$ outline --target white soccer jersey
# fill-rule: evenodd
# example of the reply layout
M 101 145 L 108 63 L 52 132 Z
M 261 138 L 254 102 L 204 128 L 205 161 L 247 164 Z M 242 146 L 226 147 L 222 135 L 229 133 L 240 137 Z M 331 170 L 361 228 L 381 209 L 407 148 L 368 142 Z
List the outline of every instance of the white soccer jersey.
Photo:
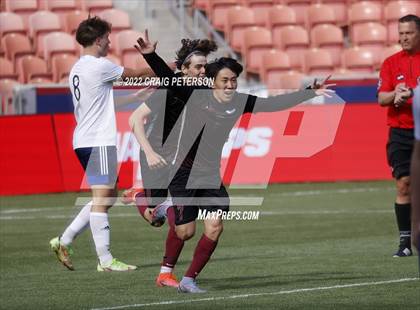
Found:
M 415 126 L 415 139 L 419 141 L 420 141 L 420 82 L 414 90 L 413 107 L 413 115 Z
M 103 57 L 99 58 L 89 55 L 83 55 L 75 64 L 70 72 L 69 81 L 74 108 L 74 112 L 77 124 L 73 137 L 73 148 L 91 147 L 98 146 L 115 146 L 117 141 L 116 121 L 113 94 L 113 81 L 121 77 L 124 68 L 115 64 Z

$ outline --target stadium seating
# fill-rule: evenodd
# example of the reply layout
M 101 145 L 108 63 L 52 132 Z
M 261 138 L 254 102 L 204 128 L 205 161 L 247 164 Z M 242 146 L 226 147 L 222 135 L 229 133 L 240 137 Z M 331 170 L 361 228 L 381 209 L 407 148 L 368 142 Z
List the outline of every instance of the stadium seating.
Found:
M 275 49 L 271 49 L 262 55 L 262 63 L 260 73 L 261 80 L 265 83 L 273 79 L 276 79 L 276 76 L 287 71 L 291 71 L 289 56 L 283 51 Z
M 11 0 L 3 0 L 5 3 L 5 7 L 6 11 L 14 12 L 15 13 L 22 17 L 25 27 L 28 28 L 28 19 L 29 15 L 30 15 L 38 10 L 38 5 L 37 0 L 27 0 L 23 1 Z
M 312 46 L 320 48 L 327 50 L 330 54 L 334 65 L 338 67 L 341 63 L 341 54 L 344 47 L 344 41 L 343 34 L 342 30 L 338 27 L 333 25 L 324 24 L 315 26 L 311 31 L 311 38 Z
M 310 29 L 316 25 L 321 24 L 336 24 L 337 22 L 333 8 L 327 5 L 326 5 L 318 3 L 312 5 L 308 7 L 307 12 L 307 19 L 308 29 Z
M 374 63 L 378 68 L 381 60 L 380 58 L 382 50 L 386 46 L 387 38 L 386 28 L 382 24 L 376 23 L 368 23 L 362 24 L 354 31 L 353 43 L 359 46 L 369 50 L 372 54 L 374 58 Z
M 254 13 L 255 19 L 256 24 L 263 26 L 268 26 L 268 16 L 274 4 L 274 0 L 243 0 L 243 4 L 251 8 Z
M 45 0 L 46 4 L 46 9 L 53 12 L 58 13 L 67 13 L 73 11 L 77 9 L 77 5 L 75 0 L 68 0 L 62 1 L 64 0 Z
M 221 31 L 225 31 L 224 27 L 226 18 L 227 18 L 227 10 L 231 7 L 233 7 L 240 3 L 236 0 L 209 0 L 209 17 L 213 27 L 218 30 Z
M 17 14 L 10 12 L 0 12 L 0 38 L 9 33 L 21 33 L 26 34 L 26 29 L 24 25 L 23 19 Z
M 269 29 L 271 29 L 274 41 L 277 41 L 280 45 L 281 39 L 281 29 L 286 26 L 296 25 L 296 15 L 293 9 L 286 6 L 281 5 L 277 5 L 272 7 L 272 8 L 269 12 L 268 21 L 268 25 Z
M 304 57 L 304 72 L 309 75 L 326 75 L 331 74 L 334 70 L 334 65 L 331 56 L 328 51 L 316 48 L 313 48 L 305 52 Z
M 41 58 L 34 56 L 30 55 L 22 58 L 21 65 L 22 63 L 22 73 L 20 82 L 27 83 L 31 80 L 38 78 L 43 78 L 52 79 L 52 75 L 48 70 L 47 63 Z
M 276 27 L 277 26 L 282 26 L 295 25 L 297 24 L 296 19 L 296 15 L 293 9 L 283 5 L 274 5 L 269 12 L 268 17 L 268 27 L 272 29 Z
M 361 73 L 365 74 L 374 72 L 374 61 L 373 56 L 370 51 L 362 48 L 357 47 L 354 47 L 343 50 L 343 56 L 342 63 L 344 67 L 350 72 L 355 73 Z
M 107 9 L 102 11 L 98 14 L 101 18 L 106 20 L 107 21 L 112 24 L 112 31 L 117 31 L 129 29 L 131 28 L 131 23 L 129 15 L 124 11 L 118 9 L 110 8 L 112 9 Z
M 347 10 L 348 12 L 347 5 L 347 0 L 322 0 L 323 5 L 327 5 L 332 8 L 335 14 L 337 25 L 342 26 L 346 25 L 348 20 L 347 15 Z
M 62 31 L 61 27 L 60 18 L 57 14 L 47 11 L 39 11 L 29 16 L 29 31 L 30 35 L 33 39 L 34 44 L 34 48 L 38 56 L 43 56 L 44 46 L 44 39 L 45 35 L 51 32 L 56 31 Z
M 133 68 L 147 67 L 147 64 L 143 57 L 140 57 L 138 51 L 134 48 L 133 44 L 142 33 L 132 30 L 123 30 L 117 34 L 116 39 L 117 46 L 116 47 L 116 54 L 121 60 L 123 66 Z
M 225 28 L 225 36 L 233 50 L 237 52 L 240 52 L 243 46 L 244 42 L 243 34 L 244 30 L 248 28 L 256 25 L 254 16 L 254 12 L 249 8 L 241 6 L 237 6 L 227 9 L 227 16 Z
M 380 63 L 382 64 L 385 59 L 394 54 L 402 50 L 400 45 L 398 44 L 396 44 L 385 48 L 381 51 L 380 58 Z
M 68 76 L 66 76 L 59 80 L 58 84 L 68 85 L 69 83 Z
M 34 77 L 36 78 L 31 78 L 28 82 L 28 84 L 52 84 L 54 83 L 52 79 L 44 77 Z
M 125 12 L 121 10 L 115 9 L 111 8 L 113 9 L 107 9 L 99 13 L 99 16 L 107 21 L 112 24 L 112 31 L 109 36 L 110 42 L 111 40 L 110 50 L 114 52 L 114 47 L 112 43 L 116 41 L 116 37 L 119 32 L 123 30 L 131 29 L 131 23 L 129 15 Z
M 78 53 L 75 42 L 74 38 L 70 34 L 63 32 L 53 32 L 46 35 L 44 39 L 44 58 L 49 65 L 51 62 L 51 58 L 59 54 L 70 54 L 77 55 Z
M 113 4 L 112 0 L 85 0 L 85 10 L 89 12 L 91 12 L 92 15 L 96 15 L 97 14 L 101 11 L 107 9 L 113 8 Z
M 288 26 L 281 29 L 281 44 L 278 44 L 278 42 L 273 42 L 277 48 L 283 48 L 289 56 L 291 67 L 296 70 L 302 70 L 304 52 L 309 48 L 309 37 L 307 31 L 303 27 L 299 26 Z
M 305 25 L 306 23 L 306 19 L 308 7 L 312 4 L 312 0 L 284 0 L 283 3 L 294 10 L 296 15 L 296 20 L 298 24 Z
M 353 40 L 354 33 L 360 25 L 366 23 L 371 22 L 375 22 L 380 23 L 382 19 L 382 15 L 381 6 L 371 2 L 367 1 L 360 1 L 362 2 L 357 2 L 351 5 L 348 15 L 349 21 L 349 25 L 351 30 L 350 32 L 350 36 Z
M 52 67 L 53 81 L 58 82 L 62 79 L 68 76 L 70 72 L 73 65 L 77 62 L 78 58 L 77 56 L 66 54 L 59 54 L 52 58 Z
M 88 13 L 85 11 L 76 10 L 67 14 L 66 13 L 65 24 L 65 29 L 68 33 L 73 34 L 75 33 L 80 23 L 88 17 Z
M 276 79 L 270 80 L 267 83 L 267 88 L 270 89 L 280 90 L 284 92 L 301 88 L 302 81 L 304 77 L 305 76 L 301 73 L 296 71 L 287 71 L 289 72 L 281 73 Z
M 2 114 L 13 114 L 14 110 L 13 109 L 12 102 L 13 92 L 13 88 L 19 84 L 16 80 L 4 78 L 0 78 L 0 90 L 1 106 L 1 110 Z
M 404 16 L 409 14 L 420 15 L 420 3 L 417 1 L 392 1 L 387 3 L 384 9 L 384 18 L 386 23 L 388 34 L 388 43 L 393 44 L 397 43 L 399 39 L 398 30 L 398 19 Z
M 18 77 L 18 76 L 15 72 L 13 64 L 10 60 L 6 59 L 7 58 L 0 57 L 0 69 L 1 67 L 0 74 L 0 79 L 4 79 L 8 78 L 9 79 L 15 79 L 15 81 Z
M 30 41 L 28 37 L 22 34 L 14 33 L 10 33 L 4 36 L 2 40 L 2 44 L 5 49 L 5 53 L 7 58 L 13 62 L 14 68 L 17 68 L 17 63 L 21 57 L 29 54 L 33 54 L 33 50 Z
M 273 48 L 271 33 L 268 29 L 261 27 L 252 27 L 244 31 L 244 46 L 241 54 L 245 57 L 246 68 L 246 72 L 254 73 L 259 75 L 262 62 L 263 54 Z
M 206 12 L 207 15 L 210 9 L 209 6 L 209 0 L 193 0 L 193 2 L 192 6 L 196 9 Z

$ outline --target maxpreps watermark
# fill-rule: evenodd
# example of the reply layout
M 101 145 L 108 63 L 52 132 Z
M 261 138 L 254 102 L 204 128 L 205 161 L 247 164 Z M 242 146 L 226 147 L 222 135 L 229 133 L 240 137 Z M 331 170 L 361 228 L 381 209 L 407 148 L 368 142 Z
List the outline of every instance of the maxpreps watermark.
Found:
M 170 77 L 134 77 L 128 77 L 121 79 L 117 81 L 118 86 L 132 86 L 155 87 L 183 86 L 196 87 L 207 87 L 211 88 L 214 82 L 214 78 L 200 77 L 187 77 L 189 76 L 181 77 L 175 77 L 170 78 Z
M 200 220 L 214 220 L 218 219 L 225 220 L 257 220 L 259 219 L 260 211 L 224 211 L 219 209 L 219 210 L 211 212 L 206 210 L 199 209 L 199 211 L 197 219 Z

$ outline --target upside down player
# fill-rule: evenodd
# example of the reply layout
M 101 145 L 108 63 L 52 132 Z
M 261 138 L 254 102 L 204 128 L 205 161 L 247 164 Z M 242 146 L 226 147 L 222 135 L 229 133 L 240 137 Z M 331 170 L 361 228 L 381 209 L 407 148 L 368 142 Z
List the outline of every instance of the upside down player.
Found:
M 172 161 L 176 150 L 176 143 L 166 144 L 164 149 L 162 145 L 167 139 L 169 134 L 180 130 L 179 126 L 175 127 L 175 122 L 183 111 L 183 105 L 173 92 L 159 89 L 149 99 L 146 104 L 142 104 L 130 117 L 130 124 L 138 141 L 141 146 L 140 159 L 141 172 L 143 177 L 144 192 L 140 190 L 129 190 L 131 196 L 135 191 L 135 199 L 140 214 L 153 225 L 157 226 L 162 224 L 161 220 L 168 207 L 172 205 L 172 201 L 165 200 L 168 195 L 168 188 L 163 185 L 168 181 L 170 172 L 168 164 Z M 217 50 L 216 44 L 212 41 L 206 39 L 198 40 L 182 39 L 182 46 L 177 52 L 176 66 L 181 71 L 174 76 L 181 77 L 204 77 L 208 54 Z M 156 280 L 157 286 L 168 286 L 177 287 L 179 283 L 173 273 L 173 269 L 185 242 L 175 234 L 173 208 L 168 208 L 169 228 L 165 246 L 165 251 L 160 272 Z M 167 113 L 150 113 L 148 106 L 160 106 L 160 102 L 165 102 Z M 165 130 L 159 130 L 165 122 Z M 143 123 L 148 119 L 146 129 Z
M 304 90 L 285 95 L 268 98 L 259 98 L 254 96 L 237 93 L 237 78 L 242 71 L 242 67 L 236 60 L 229 58 L 222 58 L 206 65 L 206 76 L 215 79 L 213 90 L 198 90 L 194 87 L 169 85 L 169 90 L 174 92 L 184 106 L 185 115 L 181 121 L 181 130 L 177 138 L 178 139 L 176 155 L 173 161 L 173 179 L 169 185 L 169 189 L 174 201 L 176 233 L 180 239 L 187 240 L 193 237 L 196 226 L 195 221 L 197 217 L 199 208 L 211 212 L 219 210 L 229 211 L 229 196 L 221 180 L 220 169 L 221 152 L 231 130 L 238 119 L 245 113 L 267 112 L 284 110 L 319 95 L 329 96 L 334 91 L 327 89 L 328 85 L 322 85 L 316 90 Z M 177 291 L 187 293 L 201 293 L 206 292 L 197 286 L 195 279 L 207 263 L 215 249 L 223 229 L 222 218 L 204 220 L 204 233 L 201 237 L 196 247 L 191 264 L 179 284 Z M 146 60 L 158 77 L 169 77 L 172 81 L 173 73 L 155 52 L 157 42 L 150 43 L 146 29 L 145 38 L 140 38 L 136 47 L 143 55 Z M 150 111 L 162 109 L 162 105 L 155 105 L 149 107 Z
M 151 69 L 132 69 L 119 66 L 106 59 L 110 44 L 109 35 L 112 26 L 107 22 L 97 17 L 90 17 L 79 24 L 76 34 L 76 41 L 83 46 L 82 56 L 72 68 L 69 79 L 77 124 L 73 137 L 73 147 L 79 160 L 85 171 L 92 192 L 93 200 L 84 206 L 60 237 L 53 238 L 50 242 L 51 248 L 56 254 L 59 261 L 70 270 L 75 270 L 69 256 L 72 252 L 71 245 L 75 237 L 90 225 L 91 230 L 99 261 L 97 271 L 127 271 L 137 269 L 136 266 L 126 264 L 114 258 L 110 251 L 110 227 L 108 219 L 108 210 L 114 204 L 116 195 L 117 167 L 117 158 L 116 145 L 117 139 L 116 124 L 113 95 L 113 82 L 121 77 L 143 77 L 152 75 Z

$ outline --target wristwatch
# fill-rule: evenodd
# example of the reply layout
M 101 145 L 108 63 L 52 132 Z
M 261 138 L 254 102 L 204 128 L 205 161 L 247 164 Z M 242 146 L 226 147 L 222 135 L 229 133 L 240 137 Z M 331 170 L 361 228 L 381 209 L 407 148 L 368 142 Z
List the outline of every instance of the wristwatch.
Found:
M 413 88 L 409 88 L 410 94 L 409 98 L 412 98 L 414 96 L 414 92 Z

